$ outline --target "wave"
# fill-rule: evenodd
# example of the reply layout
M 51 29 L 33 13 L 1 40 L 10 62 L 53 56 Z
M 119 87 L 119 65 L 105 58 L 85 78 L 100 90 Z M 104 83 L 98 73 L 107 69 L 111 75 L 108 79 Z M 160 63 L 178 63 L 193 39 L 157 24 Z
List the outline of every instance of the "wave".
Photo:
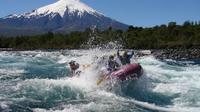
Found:
M 154 111 L 163 111 L 168 112 L 175 111 L 198 111 L 200 102 L 199 96 L 200 88 L 199 84 L 200 78 L 200 64 L 196 63 L 196 61 L 188 60 L 184 61 L 170 60 L 159 60 L 152 56 L 140 57 L 136 59 L 132 59 L 132 62 L 138 61 L 145 70 L 145 74 L 137 81 L 127 81 L 114 84 L 103 84 L 100 86 L 95 85 L 98 78 L 98 69 L 106 62 L 101 62 L 102 57 L 106 57 L 114 53 L 114 50 L 108 50 L 93 49 L 89 50 L 67 50 L 47 52 L 48 51 L 32 51 L 10 52 L 0 52 L 0 75 L 4 80 L 0 80 L 0 110 L 20 110 L 42 112 L 49 111 L 56 112 L 60 111 L 63 112 L 68 111 L 81 112 L 96 111 L 94 112 L 109 111 L 120 111 L 118 112 L 129 111 L 143 112 Z M 82 65 L 91 65 L 87 68 L 81 70 L 83 71 L 80 77 L 69 77 L 69 66 L 66 64 L 71 60 L 75 60 Z M 9 77 L 11 78 L 4 78 Z

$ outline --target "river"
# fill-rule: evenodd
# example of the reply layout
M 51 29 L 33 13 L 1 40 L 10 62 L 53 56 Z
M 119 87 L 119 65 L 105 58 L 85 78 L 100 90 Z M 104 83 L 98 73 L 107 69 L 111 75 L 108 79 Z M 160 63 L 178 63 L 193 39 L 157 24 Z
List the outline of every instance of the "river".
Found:
M 156 112 L 160 111 L 167 112 L 198 112 L 200 109 L 200 64 L 198 60 L 174 60 L 168 59 L 160 60 L 150 55 L 137 58 L 131 61 L 140 63 L 146 73 L 137 81 L 126 81 L 113 85 L 105 84 L 97 85 L 96 82 L 98 78 L 98 57 L 108 56 L 114 53 L 114 50 L 105 50 L 93 49 L 89 50 L 70 50 L 48 51 L 4 51 L 0 52 L 0 111 L 5 112 L 51 112 Z M 68 63 L 71 60 L 75 60 L 82 65 L 91 65 L 84 69 L 80 77 L 70 77 L 69 74 L 70 73 Z

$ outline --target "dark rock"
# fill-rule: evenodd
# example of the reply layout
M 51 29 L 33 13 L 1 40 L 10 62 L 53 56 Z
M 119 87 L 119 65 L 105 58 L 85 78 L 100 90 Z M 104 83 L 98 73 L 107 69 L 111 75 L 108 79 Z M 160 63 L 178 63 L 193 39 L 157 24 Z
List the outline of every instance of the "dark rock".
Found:
M 157 58 L 162 59 L 179 59 L 177 60 L 182 59 L 200 59 L 200 49 L 159 49 L 155 50 L 152 50 L 152 54 Z

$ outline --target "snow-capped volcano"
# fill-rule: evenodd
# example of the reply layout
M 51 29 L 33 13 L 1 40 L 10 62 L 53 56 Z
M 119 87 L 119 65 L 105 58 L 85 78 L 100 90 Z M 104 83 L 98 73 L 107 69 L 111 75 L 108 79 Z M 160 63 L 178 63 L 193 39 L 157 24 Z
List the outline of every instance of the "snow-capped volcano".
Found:
M 77 12 L 78 15 L 81 16 L 85 13 L 88 13 L 93 14 L 97 13 L 96 11 L 85 4 L 81 2 L 78 0 L 58 0 L 58 1 L 54 3 L 40 8 L 35 10 L 34 11 L 30 13 L 26 13 L 21 15 L 12 15 L 7 17 L 18 17 L 22 16 L 27 17 L 35 16 L 39 16 L 43 15 L 44 16 L 50 14 L 59 14 L 62 18 L 67 11 L 69 15 L 70 14 L 73 14 Z
M 42 14 L 47 13 L 45 14 L 50 14 L 51 12 L 55 13 L 59 13 L 61 15 L 59 16 L 64 16 L 65 12 L 71 13 L 72 14 L 77 11 L 78 11 L 78 15 L 83 15 L 84 12 L 91 13 L 89 14 L 94 14 L 96 11 L 88 6 L 82 3 L 78 0 L 60 0 L 55 3 L 41 8 L 40 8 L 33 13 L 30 13 L 34 15 L 35 14 L 39 15 Z
M 79 0 L 58 0 L 54 3 L 37 9 L 31 12 L 17 15 L 17 14 L 10 15 L 0 19 L 0 35 L 8 35 L 7 32 L 9 32 L 9 34 L 22 35 L 28 35 L 44 33 L 49 31 L 63 33 L 67 33 L 71 31 L 83 31 L 83 30 L 92 26 L 96 26 L 100 29 L 105 29 L 111 26 L 112 27 L 118 29 L 123 29 L 127 28 L 127 25 L 118 22 L 114 20 L 104 16 L 104 15 L 99 13 Z

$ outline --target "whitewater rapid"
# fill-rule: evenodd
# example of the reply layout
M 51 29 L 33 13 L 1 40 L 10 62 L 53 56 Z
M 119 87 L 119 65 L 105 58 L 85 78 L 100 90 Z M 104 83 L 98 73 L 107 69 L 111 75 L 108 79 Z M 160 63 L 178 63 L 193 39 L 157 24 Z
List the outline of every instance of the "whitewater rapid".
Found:
M 38 112 L 103 112 L 155 112 L 159 111 L 172 112 L 198 112 L 200 109 L 200 71 L 200 64 L 198 60 L 169 60 L 171 59 L 161 60 L 157 59 L 151 55 L 137 58 L 138 59 L 132 59 L 132 62 L 137 62 L 141 64 L 145 71 L 145 74 L 137 81 L 128 81 L 122 82 L 113 86 L 103 84 L 97 87 L 96 82 L 98 78 L 98 67 L 100 58 L 98 57 L 108 56 L 116 52 L 116 50 L 106 50 L 92 49 L 90 50 L 71 50 L 49 51 L 8 51 L 0 52 L 0 111 L 9 111 L 13 112 L 17 111 Z M 85 69 L 82 68 L 82 72 L 80 77 L 69 77 L 69 66 L 66 64 L 71 60 L 75 60 L 82 65 L 92 65 Z

